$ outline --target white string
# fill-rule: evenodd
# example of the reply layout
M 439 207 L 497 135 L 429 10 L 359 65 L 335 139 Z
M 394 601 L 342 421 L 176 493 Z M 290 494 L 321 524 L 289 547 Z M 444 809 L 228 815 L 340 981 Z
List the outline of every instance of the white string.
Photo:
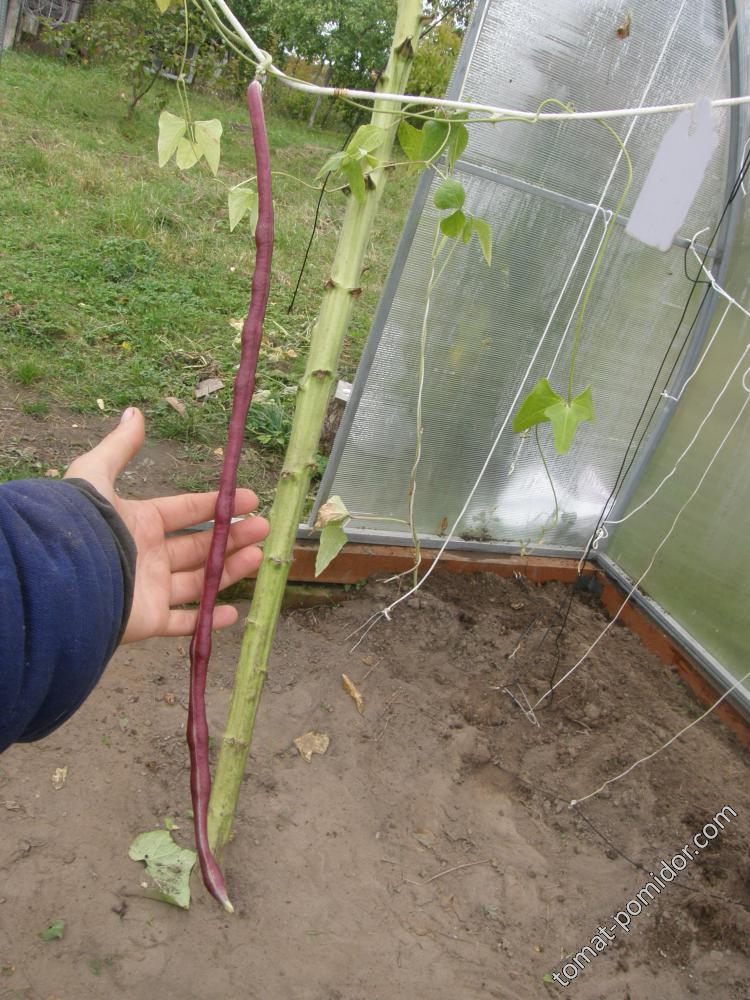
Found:
M 470 102 L 429 97 L 424 95 L 408 95 L 321 86 L 290 76 L 268 61 L 268 54 L 258 47 L 234 15 L 225 0 L 212 0 L 223 12 L 232 26 L 257 58 L 265 63 L 267 70 L 292 88 L 311 94 L 336 97 L 345 97 L 359 100 L 414 103 L 426 106 L 471 111 L 502 117 L 511 117 L 533 121 L 609 119 L 614 118 L 676 113 L 694 108 L 697 102 L 686 102 L 667 105 L 582 112 L 571 112 L 537 113 Z M 737 97 L 721 99 L 710 102 L 713 108 L 725 108 L 750 103 L 750 94 Z
M 381 101 L 400 104 L 408 103 L 457 111 L 466 111 L 484 114 L 500 119 L 509 117 L 521 120 L 535 121 L 557 121 L 611 119 L 676 113 L 694 108 L 697 102 L 686 102 L 666 105 L 581 112 L 551 112 L 539 113 L 457 100 L 435 98 L 423 95 L 409 95 L 331 87 L 313 84 L 288 75 L 281 70 L 271 61 L 271 56 L 257 45 L 233 13 L 226 0 L 211 0 L 224 14 L 227 20 L 265 70 L 279 79 L 292 89 L 317 95 L 368 101 Z M 712 108 L 729 108 L 750 103 L 750 94 L 710 101 Z M 682 13 L 683 3 L 676 18 Z
M 605 788 L 626 776 L 640 765 L 652 759 L 667 748 L 691 728 L 699 723 L 733 692 L 743 685 L 750 676 L 750 671 L 724 692 L 712 705 L 697 718 L 687 725 L 656 750 L 636 761 L 618 775 L 605 781 L 599 788 L 581 798 L 571 800 L 570 804 L 571 808 L 577 806 L 602 792 Z
M 734 376 L 750 350 L 750 343 L 748 343 L 733 368 L 711 406 L 698 426 L 692 438 L 679 456 L 670 472 L 666 474 L 650 495 L 637 506 L 621 518 L 607 518 L 601 523 L 605 525 L 616 525 L 624 523 L 651 502 L 666 483 L 676 472 L 684 458 L 689 452 L 728 388 Z M 730 309 L 735 306 L 750 319 L 750 312 L 727 292 L 716 280 L 694 248 L 693 244 L 699 233 L 691 242 L 692 251 L 701 268 L 708 277 L 714 290 L 728 302 L 710 341 L 698 364 L 677 396 L 668 398 L 679 401 L 689 382 L 694 377 L 715 339 Z
M 657 547 L 647 567 L 630 589 L 615 615 L 600 633 L 580 658 L 533 706 L 534 710 L 575 672 L 614 625 L 630 599 L 652 568 L 660 552 L 673 533 L 684 511 L 697 494 L 728 439 L 750 402 L 750 387 L 746 381 L 750 372 L 750 368 L 744 372 L 742 379 L 742 386 L 746 393 L 745 399 L 740 409 L 700 478 L 695 488 L 676 514 L 668 531 Z
M 395 607 L 418 591 L 430 576 L 447 548 L 472 501 L 511 418 L 551 327 L 574 273 L 616 173 L 637 120 L 633 118 L 625 135 L 599 199 L 547 322 L 499 430 L 496 434 L 478 475 L 459 513 L 431 563 L 421 578 L 411 588 L 382 610 L 381 615 L 388 618 Z M 641 101 L 646 99 L 674 33 L 687 0 L 683 0 L 672 24 L 644 89 Z
M 593 256 L 585 278 L 582 283 L 575 303 L 571 311 L 569 319 L 563 332 L 556 352 L 549 369 L 548 378 L 550 378 L 557 362 L 567 337 L 570 328 L 576 316 L 578 308 L 596 263 L 597 258 L 606 237 L 608 228 L 613 215 L 613 211 L 603 208 L 600 204 L 595 207 L 594 215 L 601 211 L 604 223 L 604 228 L 599 243 Z
M 663 478 L 650 495 L 634 508 L 621 518 L 605 518 L 603 525 L 616 525 L 624 523 L 641 510 L 654 499 L 661 489 L 677 471 L 681 462 L 689 452 L 726 392 L 734 376 L 750 350 L 750 343 L 746 346 L 711 406 L 699 424 L 692 438 L 677 459 L 673 467 Z M 722 321 L 724 317 L 731 308 L 731 304 L 728 302 Z

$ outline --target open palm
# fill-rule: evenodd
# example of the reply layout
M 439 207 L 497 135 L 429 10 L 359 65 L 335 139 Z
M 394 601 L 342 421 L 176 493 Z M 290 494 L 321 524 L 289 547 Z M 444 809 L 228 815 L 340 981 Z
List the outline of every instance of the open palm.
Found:
M 65 476 L 85 479 L 114 506 L 134 539 L 137 555 L 133 604 L 122 642 L 130 642 L 158 635 L 171 636 L 190 635 L 193 631 L 198 611 L 177 607 L 199 600 L 203 581 L 203 568 L 212 533 L 208 531 L 171 536 L 175 532 L 212 519 L 217 494 L 213 492 L 142 500 L 122 499 L 115 491 L 116 479 L 143 444 L 145 433 L 144 418 L 138 409 L 126 410 L 118 427 L 93 449 L 74 461 Z M 263 555 L 258 545 L 268 533 L 268 525 L 264 518 L 252 517 L 232 525 L 221 584 L 223 588 L 255 572 Z M 250 514 L 257 508 L 257 497 L 250 489 L 237 489 L 234 511 L 235 516 Z M 227 605 L 215 608 L 213 626 L 218 629 L 232 624 L 238 618 L 236 609 Z

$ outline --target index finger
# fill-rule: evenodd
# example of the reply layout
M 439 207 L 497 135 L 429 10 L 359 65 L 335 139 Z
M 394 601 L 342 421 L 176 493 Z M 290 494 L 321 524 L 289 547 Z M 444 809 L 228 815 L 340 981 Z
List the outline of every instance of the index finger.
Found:
M 177 531 L 213 519 L 218 491 L 203 493 L 191 493 L 170 497 L 156 498 L 151 501 L 156 507 L 162 519 L 165 532 Z M 244 488 L 238 488 L 235 495 L 233 516 L 239 516 L 250 513 L 257 508 L 258 500 L 254 492 Z

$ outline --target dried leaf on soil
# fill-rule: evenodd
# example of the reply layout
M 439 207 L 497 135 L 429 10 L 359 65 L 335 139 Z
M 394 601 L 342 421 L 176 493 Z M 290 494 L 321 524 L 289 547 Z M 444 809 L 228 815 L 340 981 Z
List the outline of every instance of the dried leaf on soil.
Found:
M 348 676 L 345 673 L 341 675 L 344 689 L 355 702 L 359 714 L 363 714 L 364 706 L 364 702 L 362 694 Z
M 302 736 L 294 739 L 294 744 L 305 761 L 311 762 L 313 753 L 325 754 L 330 744 L 330 738 L 327 734 L 310 731 Z
M 186 407 L 184 403 L 175 396 L 166 396 L 165 400 L 174 410 L 182 416 L 184 416 L 186 412 Z
M 224 382 L 218 378 L 208 378 L 199 382 L 195 390 L 195 396 L 197 399 L 204 398 L 218 391 L 224 387 Z
M 56 790 L 62 789 L 66 781 L 68 769 L 66 766 L 56 768 L 51 779 L 53 786 Z

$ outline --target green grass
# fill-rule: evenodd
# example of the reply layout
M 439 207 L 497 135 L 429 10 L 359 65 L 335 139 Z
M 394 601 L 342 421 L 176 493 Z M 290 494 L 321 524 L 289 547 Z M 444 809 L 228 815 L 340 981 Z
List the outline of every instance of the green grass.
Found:
M 226 209 L 226 188 L 254 173 L 245 106 L 198 93 L 191 97 L 195 118 L 220 117 L 225 128 L 219 177 L 214 179 L 203 165 L 181 174 L 172 163 L 160 171 L 156 159 L 157 116 L 163 107 L 180 112 L 175 91 L 166 81 L 155 86 L 131 119 L 126 118 L 125 86 L 113 67 L 81 68 L 36 55 L 8 51 L 0 64 L 0 335 L 0 373 L 22 386 L 43 386 L 45 399 L 82 411 L 95 411 L 100 398 L 110 413 L 135 403 L 146 411 L 150 434 L 215 447 L 223 442 L 231 399 L 231 383 L 238 358 L 236 332 L 229 323 L 245 314 L 255 246 L 246 220 L 230 235 Z M 266 454 L 283 452 L 293 405 L 293 387 L 302 371 L 307 341 L 334 249 L 346 198 L 339 192 L 324 199 L 318 234 L 293 315 L 286 314 L 312 224 L 317 193 L 286 177 L 275 177 L 276 239 L 273 284 L 257 385 L 267 400 L 249 420 L 249 441 Z M 353 375 L 410 201 L 415 178 L 396 176 L 388 187 L 342 363 L 342 376 Z M 342 144 L 344 133 L 317 131 L 271 114 L 268 121 L 273 167 L 311 183 L 327 155 Z M 226 387 L 202 403 L 194 400 L 195 383 L 207 375 L 222 377 Z M 175 395 L 189 408 L 180 418 L 163 399 Z

